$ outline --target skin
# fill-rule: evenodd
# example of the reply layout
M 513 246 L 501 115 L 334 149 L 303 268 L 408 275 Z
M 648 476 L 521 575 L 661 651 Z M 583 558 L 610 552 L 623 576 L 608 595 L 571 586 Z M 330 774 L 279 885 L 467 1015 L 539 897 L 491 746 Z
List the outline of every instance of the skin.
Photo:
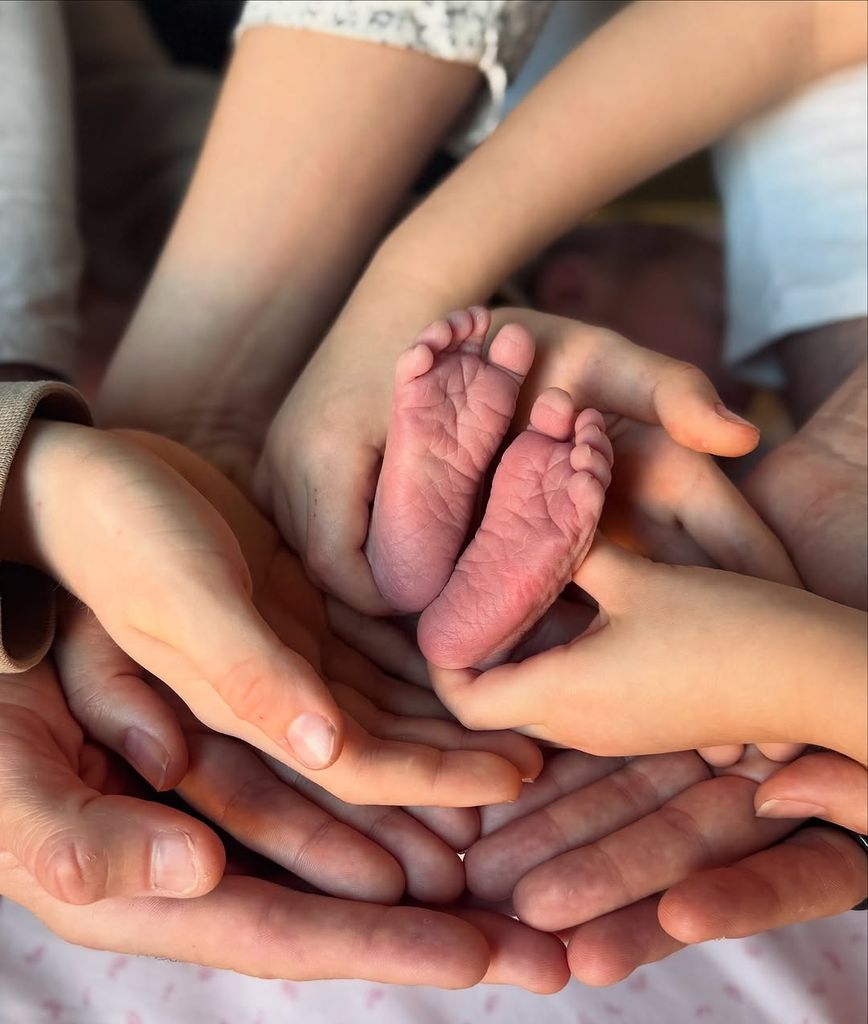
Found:
M 208 826 L 175 810 L 125 793 L 125 783 L 98 747 L 82 741 L 81 729 L 71 718 L 49 663 L 29 672 L 2 679 L 0 760 L 5 764 L 0 820 L 0 892 L 32 912 L 59 936 L 77 944 L 126 953 L 172 958 L 264 977 L 299 979 L 354 977 L 390 983 L 467 987 L 481 980 L 517 984 L 539 992 L 558 991 L 568 976 L 561 943 L 497 915 L 459 910 L 447 913 L 305 894 L 246 873 L 223 875 L 223 849 Z M 153 887 L 150 844 L 154 834 L 174 831 L 187 837 L 196 863 L 196 881 L 182 893 Z M 285 808 L 278 803 L 266 817 L 267 827 L 289 834 L 276 813 Z M 191 880 L 176 862 L 174 871 L 160 876 L 176 885 Z
M 686 3 L 670 2 L 630 4 L 569 55 L 512 113 L 496 132 L 390 234 L 272 424 L 257 478 L 258 493 L 318 578 L 341 598 L 369 612 L 383 611 L 361 557 L 374 481 L 387 430 L 392 367 L 399 352 L 421 324 L 486 297 L 513 272 L 593 210 L 647 176 L 717 138 L 765 106 L 777 102 L 820 75 L 859 60 L 868 52 L 863 3 Z M 737 434 L 704 449 L 731 456 L 749 450 Z M 612 79 L 611 68 L 630 65 L 637 73 Z M 558 160 L 551 160 L 551 139 L 558 139 Z M 606 410 L 630 416 L 629 407 Z
M 864 764 L 868 758 L 865 646 L 866 615 L 798 589 L 717 570 L 656 564 L 637 557 L 600 536 L 573 580 L 600 603 L 600 615 L 587 633 L 569 644 L 483 674 L 434 670 L 435 686 L 446 704 L 468 727 L 525 728 L 534 736 L 603 755 L 621 755 L 741 742 L 812 743 L 833 749 Z M 637 711 L 624 716 L 624 707 Z
M 265 26 L 247 30 L 238 41 L 197 170 L 179 216 L 142 301 L 108 373 L 98 410 L 105 423 L 154 429 L 200 449 L 243 480 L 249 476 L 269 420 L 333 316 L 416 176 L 480 84 L 478 70 L 410 51 L 292 29 Z
M 665 958 L 689 943 L 730 936 L 740 936 L 845 911 L 863 898 L 868 887 L 864 853 L 843 834 L 816 827 L 792 833 L 799 820 L 763 820 L 752 813 L 773 793 L 816 793 L 818 787 L 841 786 L 844 757 L 813 753 L 782 769 L 753 753 L 751 763 L 715 778 L 695 753 L 652 755 L 635 759 L 599 758 L 572 751 L 553 754 L 536 783 L 514 804 L 484 809 L 482 837 L 465 858 L 470 889 L 490 900 L 511 894 L 519 916 L 541 927 L 563 928 L 572 972 L 584 984 L 609 985 L 623 979 L 638 966 Z M 864 808 L 866 771 L 858 765 L 859 777 Z M 825 778 L 814 769 L 818 760 L 824 764 Z
M 468 806 L 508 797 L 539 768 L 537 752 L 495 738 L 495 747 L 516 753 L 520 766 L 485 749 L 486 739 L 467 737 L 455 724 L 393 717 L 341 682 L 362 672 L 342 646 L 332 641 L 318 593 L 306 583 L 297 561 L 282 547 L 278 536 L 229 483 L 210 470 L 225 489 L 218 497 L 223 514 L 167 463 L 138 443 L 87 428 L 37 421 L 29 427 L 13 466 L 2 508 L 3 556 L 48 570 L 93 611 L 99 623 L 134 663 L 165 681 L 205 725 L 246 740 L 294 771 L 310 775 L 311 768 L 285 740 L 296 693 L 317 695 L 344 732 L 344 743 L 317 781 L 344 798 L 380 803 L 388 791 L 400 802 Z M 203 465 L 190 455 L 193 469 Z

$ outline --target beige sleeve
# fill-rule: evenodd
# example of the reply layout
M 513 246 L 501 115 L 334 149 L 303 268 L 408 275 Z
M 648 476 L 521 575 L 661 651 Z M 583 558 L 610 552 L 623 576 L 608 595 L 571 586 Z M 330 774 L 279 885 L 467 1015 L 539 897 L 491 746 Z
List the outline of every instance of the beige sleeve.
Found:
M 35 569 L 7 562 L 0 562 L 0 673 L 23 671 L 38 663 L 48 650 L 53 636 L 55 583 Z M 86 403 L 74 389 L 55 382 L 0 383 L 0 504 L 16 452 L 31 419 L 37 417 L 65 420 L 88 424 L 90 419 Z

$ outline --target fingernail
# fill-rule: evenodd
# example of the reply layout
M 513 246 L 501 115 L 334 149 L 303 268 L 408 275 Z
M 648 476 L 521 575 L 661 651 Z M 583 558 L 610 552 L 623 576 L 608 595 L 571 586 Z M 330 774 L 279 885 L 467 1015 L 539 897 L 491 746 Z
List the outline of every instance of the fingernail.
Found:
M 533 784 L 536 780 L 536 778 L 527 777 L 522 779 L 522 783 L 525 784 Z
M 287 734 L 287 740 L 293 752 L 303 764 L 312 769 L 321 769 L 330 764 L 333 758 L 336 739 L 336 731 L 332 723 L 322 716 L 314 713 L 304 713 L 296 718 L 291 725 Z
M 754 430 L 758 430 L 755 424 L 735 413 L 722 403 L 716 403 L 715 409 L 718 416 L 727 421 L 735 424 L 747 426 Z
M 124 734 L 122 747 L 125 758 L 156 790 L 163 790 L 169 763 L 169 753 L 160 741 L 150 734 L 136 727 L 130 727 Z
M 185 895 L 195 891 L 198 884 L 198 868 L 191 837 L 186 833 L 179 831 L 159 832 L 155 837 L 152 845 L 151 864 L 151 885 L 154 890 L 177 895 Z
M 772 799 L 764 802 L 756 811 L 756 816 L 774 818 L 796 819 L 825 816 L 827 812 L 824 807 L 811 803 L 796 801 L 776 799 Z

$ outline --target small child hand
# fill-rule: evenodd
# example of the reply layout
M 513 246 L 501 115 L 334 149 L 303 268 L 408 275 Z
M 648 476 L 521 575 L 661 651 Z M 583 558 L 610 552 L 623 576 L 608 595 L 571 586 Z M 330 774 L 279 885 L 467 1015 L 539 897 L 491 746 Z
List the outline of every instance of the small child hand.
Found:
M 519 728 L 532 735 L 603 756 L 672 751 L 728 743 L 814 743 L 835 749 L 860 761 L 865 759 L 864 614 L 796 589 L 717 570 L 657 564 L 629 553 L 599 535 L 574 580 L 601 605 L 597 621 L 572 643 L 485 673 L 432 671 L 436 689 L 446 705 L 470 728 Z M 835 680 L 835 700 L 824 689 L 828 679 Z
M 342 744 L 342 716 L 311 664 L 280 641 L 252 605 L 250 571 L 232 531 L 214 508 L 168 465 L 120 437 L 86 427 L 36 421 L 30 427 L 17 454 L 4 501 L 4 514 L 20 520 L 7 536 L 29 536 L 24 550 L 11 557 L 43 568 L 88 606 L 112 638 L 133 660 L 169 684 L 200 717 L 219 731 L 243 732 L 250 741 L 318 770 L 332 764 Z

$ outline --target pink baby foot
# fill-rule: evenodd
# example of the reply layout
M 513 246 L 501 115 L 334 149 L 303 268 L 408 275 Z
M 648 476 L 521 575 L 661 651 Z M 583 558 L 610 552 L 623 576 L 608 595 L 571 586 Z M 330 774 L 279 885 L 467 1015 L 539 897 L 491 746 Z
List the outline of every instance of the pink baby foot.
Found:
M 437 597 L 450 577 L 469 530 L 482 480 L 506 433 L 515 411 L 518 392 L 534 358 L 534 342 L 527 330 L 515 324 L 502 327 L 484 355 L 483 347 L 490 324 L 490 312 L 480 307 L 472 307 L 430 324 L 398 360 L 391 422 L 365 550 L 381 595 L 399 612 L 420 612 Z
M 588 408 L 577 417 L 569 394 L 554 387 L 540 394 L 533 407 L 529 427 L 507 449 L 496 471 L 484 519 L 441 594 L 421 615 L 418 630 L 419 647 L 430 661 L 445 668 L 485 667 L 498 661 L 517 644 L 550 607 L 575 572 L 590 547 L 602 510 L 605 492 L 611 479 L 612 451 L 601 414 Z

